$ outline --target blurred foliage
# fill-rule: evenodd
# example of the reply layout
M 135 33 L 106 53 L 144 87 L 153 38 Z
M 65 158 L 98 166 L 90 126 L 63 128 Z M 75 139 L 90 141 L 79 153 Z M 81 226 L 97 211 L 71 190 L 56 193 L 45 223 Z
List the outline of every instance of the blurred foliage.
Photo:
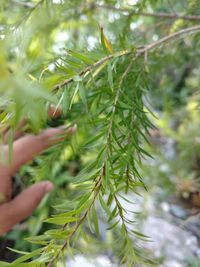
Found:
M 188 261 L 189 267 L 198 267 L 199 263 L 199 261 L 194 258 L 190 258 L 186 261 Z
M 199 132 L 200 128 L 199 119 L 200 114 L 199 105 L 199 93 L 197 92 L 191 96 L 187 96 L 183 98 L 184 103 L 177 109 L 169 105 L 167 109 L 165 109 L 161 116 L 155 123 L 158 127 L 159 131 L 153 131 L 152 140 L 155 145 L 153 149 L 151 147 L 149 152 L 155 155 L 156 161 L 146 165 L 145 173 L 150 171 L 149 178 L 154 177 L 155 185 L 165 186 L 164 189 L 165 194 L 169 196 L 173 193 L 177 192 L 184 200 L 191 200 L 192 204 L 197 207 L 200 207 L 200 200 L 199 196 L 200 188 L 200 172 L 199 161 L 200 157 L 199 146 Z M 198 75 L 195 78 L 194 73 L 191 73 L 190 77 L 187 78 L 186 84 L 183 90 L 190 92 L 193 86 L 193 82 L 197 83 Z M 153 164 L 156 162 L 160 164 L 159 168 Z M 198 69 L 194 71 L 198 74 Z
M 198 91 L 199 83 L 199 61 L 200 27 L 197 22 L 200 18 L 192 19 L 185 16 L 200 14 L 197 1 L 193 0 L 173 1 L 145 0 L 137 1 L 129 0 L 80 1 L 44 0 L 38 1 L 2 0 L 0 4 L 0 90 L 1 128 L 7 125 L 14 130 L 24 116 L 28 118 L 27 132 L 38 133 L 44 127 L 77 123 L 78 131 L 72 140 L 57 145 L 47 151 L 21 170 L 15 177 L 15 183 L 21 188 L 30 184 L 47 178 L 53 182 L 56 188 L 52 194 L 44 199 L 35 213 L 6 236 L 9 240 L 15 240 L 15 249 L 24 251 L 20 257 L 10 264 L 1 262 L 1 266 L 53 266 L 64 259 L 64 254 L 70 257 L 78 251 L 94 254 L 99 250 L 108 252 L 114 262 L 128 266 L 139 266 L 143 263 L 147 266 L 154 266 L 147 253 L 131 239 L 148 239 L 134 227 L 134 222 L 126 217 L 127 211 L 123 206 L 121 199 L 129 202 L 125 195 L 129 193 L 142 194 L 154 181 L 152 177 L 169 191 L 174 187 L 168 173 L 160 167 L 148 168 L 148 175 L 145 174 L 145 163 L 150 161 L 152 151 L 147 147 L 149 133 L 153 134 L 154 123 L 167 135 L 171 137 L 177 145 L 178 161 L 169 163 L 177 180 L 190 179 L 196 191 L 196 181 L 199 176 L 199 97 Z M 46 111 L 50 103 L 63 108 L 63 115 L 59 121 L 48 121 Z M 103 211 L 107 224 L 106 239 L 101 232 L 99 210 Z M 163 118 L 158 120 L 153 117 L 151 108 L 155 114 L 162 114 Z M 163 153 L 161 163 L 169 164 Z M 172 14 L 172 17 L 163 17 L 163 13 Z M 142 179 L 143 170 L 145 175 Z

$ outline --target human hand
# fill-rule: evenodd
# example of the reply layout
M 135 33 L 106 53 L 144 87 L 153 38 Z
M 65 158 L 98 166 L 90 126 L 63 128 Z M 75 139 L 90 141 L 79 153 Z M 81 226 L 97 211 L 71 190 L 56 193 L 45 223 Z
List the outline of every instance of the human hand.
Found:
M 34 156 L 40 153 L 46 149 L 54 144 L 63 140 L 68 136 L 72 135 L 76 130 L 76 125 L 67 129 L 63 126 L 55 128 L 50 128 L 42 131 L 39 135 L 35 135 L 29 134 L 24 135 L 22 129 L 26 123 L 26 120 L 23 120 L 20 124 L 14 135 L 13 150 L 13 156 L 11 164 L 7 164 L 0 162 L 0 235 L 5 233 L 12 229 L 12 227 L 22 220 L 31 215 L 33 211 L 37 206 L 45 195 L 53 189 L 53 184 L 49 181 L 43 181 L 33 185 L 26 189 L 21 193 L 13 199 L 11 199 L 12 193 L 12 177 L 20 168 L 23 165 L 34 158 Z M 4 143 L 3 148 L 6 160 L 8 158 L 9 148 L 7 143 L 8 137 L 8 132 L 5 132 L 3 136 Z M 55 111 L 52 107 L 49 110 L 49 115 L 54 117 L 58 117 L 60 115 L 60 111 Z

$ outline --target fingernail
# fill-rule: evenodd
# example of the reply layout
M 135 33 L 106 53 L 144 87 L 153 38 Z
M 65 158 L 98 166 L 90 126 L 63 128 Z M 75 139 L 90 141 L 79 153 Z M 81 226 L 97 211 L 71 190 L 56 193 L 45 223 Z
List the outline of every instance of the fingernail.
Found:
M 44 187 L 45 193 L 47 193 L 53 190 L 54 186 L 51 182 L 47 181 L 48 182 L 44 182 Z

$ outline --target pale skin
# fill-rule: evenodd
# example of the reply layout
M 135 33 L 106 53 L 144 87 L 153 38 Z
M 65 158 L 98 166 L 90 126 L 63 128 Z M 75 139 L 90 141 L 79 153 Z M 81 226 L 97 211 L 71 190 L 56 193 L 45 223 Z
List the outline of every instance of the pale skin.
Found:
M 23 119 L 15 133 L 13 145 L 13 156 L 11 164 L 7 164 L 0 162 L 0 235 L 2 235 L 9 231 L 18 223 L 27 217 L 31 215 L 34 210 L 46 194 L 50 192 L 53 188 L 53 184 L 49 181 L 43 181 L 35 184 L 26 189 L 13 199 L 11 199 L 12 193 L 12 176 L 25 164 L 33 159 L 38 154 L 42 153 L 46 149 L 56 143 L 61 141 L 67 137 L 71 136 L 76 130 L 76 125 L 66 129 L 65 127 L 49 128 L 44 130 L 38 135 L 27 134 L 25 135 L 22 130 L 23 126 L 27 123 Z M 8 136 L 8 132 L 5 132 L 3 137 L 4 141 L 3 149 L 6 157 L 8 157 L 8 152 L 9 148 L 7 142 Z M 61 112 L 60 110 L 55 111 L 54 108 L 50 108 L 48 113 L 50 117 L 59 117 Z

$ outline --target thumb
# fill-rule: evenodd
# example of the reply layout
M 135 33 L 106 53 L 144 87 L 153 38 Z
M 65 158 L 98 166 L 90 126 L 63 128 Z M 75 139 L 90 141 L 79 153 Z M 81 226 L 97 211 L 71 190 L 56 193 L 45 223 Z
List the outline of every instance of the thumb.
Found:
M 34 210 L 38 205 L 44 196 L 53 189 L 53 185 L 51 182 L 47 181 L 43 181 L 43 182 L 38 183 L 31 186 L 18 195 L 17 197 L 9 202 L 4 204 L 0 206 L 0 235 L 8 231 L 16 224 L 30 215 L 31 215 Z

